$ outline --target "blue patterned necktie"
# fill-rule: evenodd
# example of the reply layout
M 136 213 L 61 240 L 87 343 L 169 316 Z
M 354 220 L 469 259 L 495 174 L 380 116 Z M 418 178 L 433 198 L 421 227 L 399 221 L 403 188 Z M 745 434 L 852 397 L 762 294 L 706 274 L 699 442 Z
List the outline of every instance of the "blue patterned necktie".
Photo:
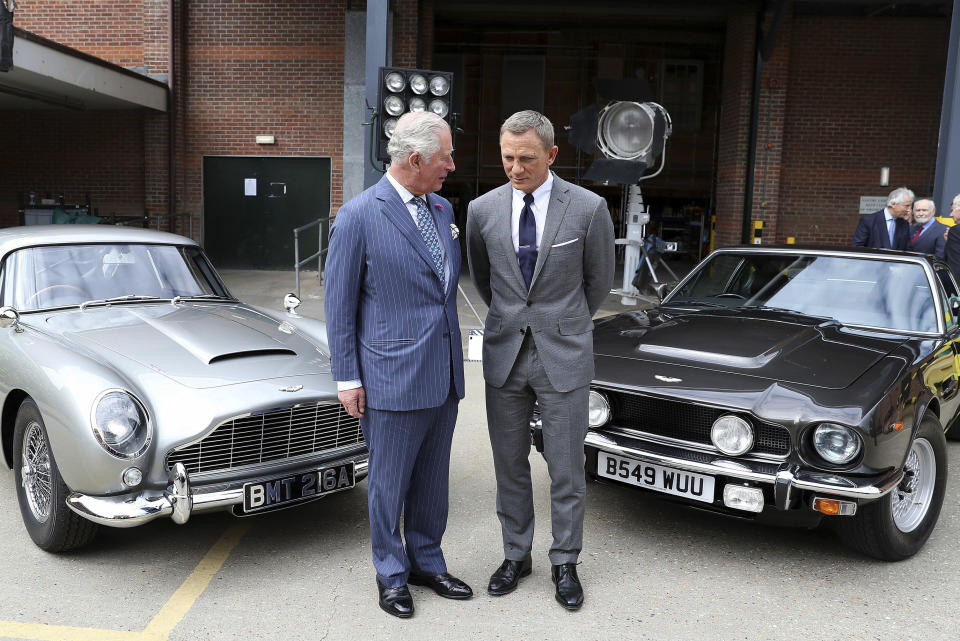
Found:
M 521 211 L 518 227 L 518 259 L 522 274 L 528 290 L 529 290 L 538 256 L 538 251 L 536 239 L 536 221 L 531 206 L 535 200 L 532 194 L 525 194 L 523 198 L 525 204 Z
M 440 246 L 440 240 L 432 216 L 423 199 L 419 197 L 414 197 L 413 200 L 417 209 L 417 224 L 429 252 L 433 260 L 435 268 L 442 280 L 444 277 L 444 270 L 443 255 Z

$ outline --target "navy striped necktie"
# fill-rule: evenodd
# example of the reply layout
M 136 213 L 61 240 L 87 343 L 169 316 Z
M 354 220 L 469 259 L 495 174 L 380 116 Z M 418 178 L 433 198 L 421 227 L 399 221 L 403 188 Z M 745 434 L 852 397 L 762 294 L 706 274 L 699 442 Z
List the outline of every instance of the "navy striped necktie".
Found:
M 518 228 L 518 259 L 522 274 L 528 290 L 529 290 L 538 256 L 538 251 L 536 237 L 536 221 L 531 206 L 535 200 L 532 194 L 525 194 L 523 198 L 525 204 L 521 211 Z

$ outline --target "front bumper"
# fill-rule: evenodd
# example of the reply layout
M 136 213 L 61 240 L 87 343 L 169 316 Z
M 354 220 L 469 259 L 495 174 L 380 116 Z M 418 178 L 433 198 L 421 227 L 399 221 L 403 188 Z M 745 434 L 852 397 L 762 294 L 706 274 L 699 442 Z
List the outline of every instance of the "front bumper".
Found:
M 893 490 L 903 478 L 903 470 L 898 470 L 872 477 L 852 478 L 811 470 L 806 470 L 791 462 L 733 460 L 718 454 L 691 451 L 668 445 L 647 441 L 614 429 L 603 432 L 588 431 L 585 441 L 585 447 L 624 457 L 667 467 L 771 487 L 775 506 L 778 510 L 786 510 L 799 506 L 801 492 L 811 492 L 821 496 L 837 497 L 867 502 L 881 498 Z
M 192 487 L 187 473 L 182 464 L 178 463 L 171 472 L 171 482 L 166 491 L 143 491 L 111 496 L 100 496 L 72 493 L 67 499 L 67 505 L 75 512 L 89 520 L 102 525 L 121 528 L 135 527 L 161 517 L 169 516 L 178 524 L 184 524 L 193 513 L 229 508 L 243 502 L 243 486 L 247 483 L 268 480 L 277 476 L 277 472 L 204 486 Z M 368 475 L 368 455 L 364 453 L 327 462 L 315 463 L 283 473 L 285 475 L 311 471 L 321 466 L 325 467 L 354 461 L 355 467 L 355 481 L 359 482 Z

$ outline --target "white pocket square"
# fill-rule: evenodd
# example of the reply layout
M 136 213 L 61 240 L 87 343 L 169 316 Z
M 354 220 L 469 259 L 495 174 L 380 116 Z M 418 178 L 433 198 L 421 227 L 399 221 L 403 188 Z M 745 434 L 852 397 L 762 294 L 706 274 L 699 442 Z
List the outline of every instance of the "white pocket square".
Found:
M 574 239 L 553 245 L 550 247 L 555 248 L 567 245 L 578 241 L 580 239 L 578 238 L 574 238 Z

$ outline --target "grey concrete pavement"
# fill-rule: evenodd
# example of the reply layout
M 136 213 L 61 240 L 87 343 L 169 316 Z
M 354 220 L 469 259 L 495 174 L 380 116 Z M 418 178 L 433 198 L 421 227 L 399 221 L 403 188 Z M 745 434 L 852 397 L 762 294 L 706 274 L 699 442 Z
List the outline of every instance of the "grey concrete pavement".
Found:
M 200 515 L 181 527 L 166 519 L 131 530 L 105 529 L 89 548 L 57 557 L 37 550 L 21 524 L 10 470 L 0 470 L 0 638 L 4 638 L 5 622 L 41 623 L 113 630 L 143 631 L 223 533 L 241 522 L 249 528 L 169 638 L 182 641 L 252 639 L 434 639 L 717 640 L 883 640 L 951 641 L 959 638 L 955 605 L 960 595 L 960 561 L 955 542 L 960 526 L 960 444 L 949 443 L 950 479 L 941 519 L 926 547 L 914 558 L 895 564 L 873 561 L 843 547 L 829 531 L 773 528 L 698 511 L 622 487 L 588 484 L 584 551 L 579 569 L 587 597 L 582 611 L 568 614 L 554 602 L 546 553 L 550 543 L 548 478 L 542 457 L 531 454 L 538 519 L 533 572 L 512 595 L 494 598 L 484 592 L 489 575 L 502 559 L 498 520 L 494 512 L 495 486 L 485 420 L 481 365 L 466 363 L 467 396 L 461 406 L 452 450 L 450 516 L 444 546 L 450 570 L 472 585 L 477 596 L 467 601 L 447 601 L 420 587 L 411 587 L 417 610 L 411 620 L 392 619 L 377 607 L 367 528 L 366 485 L 301 507 L 241 521 L 224 514 Z M 292 289 L 292 273 L 223 273 L 234 293 L 256 304 L 278 308 L 283 293 Z M 304 313 L 322 316 L 321 292 L 304 287 Z M 65 633 L 64 641 L 99 639 Z

